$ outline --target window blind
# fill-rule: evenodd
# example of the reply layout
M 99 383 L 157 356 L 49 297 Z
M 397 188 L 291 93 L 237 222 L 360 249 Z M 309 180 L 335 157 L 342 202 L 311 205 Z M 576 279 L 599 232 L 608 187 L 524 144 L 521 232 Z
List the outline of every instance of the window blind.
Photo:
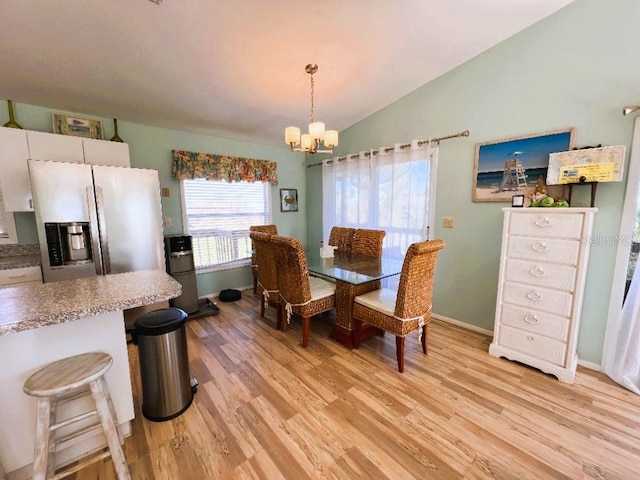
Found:
M 270 184 L 260 182 L 234 182 L 214 181 L 203 179 L 182 180 L 187 233 L 193 237 L 194 258 L 196 269 L 202 269 L 216 267 L 228 267 L 249 263 L 251 254 L 251 244 L 249 236 L 249 227 L 253 225 L 269 224 L 271 219 Z

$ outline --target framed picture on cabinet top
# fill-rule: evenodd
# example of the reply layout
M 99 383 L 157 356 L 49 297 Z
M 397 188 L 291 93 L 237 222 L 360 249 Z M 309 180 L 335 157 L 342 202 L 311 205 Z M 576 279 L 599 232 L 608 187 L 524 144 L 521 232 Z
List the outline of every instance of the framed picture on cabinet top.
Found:
M 298 200 L 297 189 L 280 189 L 280 206 L 281 212 L 298 212 Z
M 104 135 L 103 129 L 101 121 L 97 120 L 87 119 L 75 117 L 54 113 L 53 116 L 53 133 L 65 135 L 77 136 L 86 138 L 103 139 Z

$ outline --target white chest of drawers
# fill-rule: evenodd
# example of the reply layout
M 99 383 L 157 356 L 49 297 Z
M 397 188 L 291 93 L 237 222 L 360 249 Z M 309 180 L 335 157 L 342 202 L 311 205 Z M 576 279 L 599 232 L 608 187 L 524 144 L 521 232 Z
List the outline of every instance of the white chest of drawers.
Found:
M 554 375 L 564 382 L 573 383 L 577 364 L 577 340 L 582 307 L 583 293 L 596 208 L 504 208 L 504 220 L 502 246 L 493 341 L 488 349 L 491 355 L 518 361 Z

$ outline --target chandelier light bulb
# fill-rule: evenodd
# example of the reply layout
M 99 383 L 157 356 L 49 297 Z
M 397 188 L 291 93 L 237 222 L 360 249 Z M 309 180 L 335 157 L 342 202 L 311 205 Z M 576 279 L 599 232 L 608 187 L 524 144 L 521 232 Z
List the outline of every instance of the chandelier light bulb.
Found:
M 285 135 L 286 143 L 290 145 L 296 145 L 300 143 L 300 137 L 301 135 L 300 128 L 294 126 L 290 126 L 285 129 Z
M 313 139 L 318 139 L 318 140 L 323 138 L 325 133 L 325 124 L 322 122 L 314 122 L 309 124 L 309 133 Z

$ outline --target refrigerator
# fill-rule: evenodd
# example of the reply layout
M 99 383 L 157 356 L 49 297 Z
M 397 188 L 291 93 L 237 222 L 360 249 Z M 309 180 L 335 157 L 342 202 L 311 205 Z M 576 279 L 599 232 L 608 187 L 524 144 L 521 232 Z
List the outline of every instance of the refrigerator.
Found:
M 157 170 L 48 161 L 28 160 L 39 242 L 42 260 L 43 282 L 48 282 L 144 270 L 165 269 L 163 233 L 159 179 Z

